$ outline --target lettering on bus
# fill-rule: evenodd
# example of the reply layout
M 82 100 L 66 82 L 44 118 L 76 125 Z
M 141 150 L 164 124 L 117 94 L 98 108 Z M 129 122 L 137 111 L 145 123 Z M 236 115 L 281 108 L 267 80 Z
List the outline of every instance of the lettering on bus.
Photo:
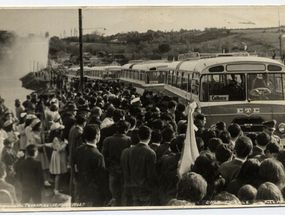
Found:
M 229 99 L 229 95 L 210 95 L 210 101 L 228 101 Z

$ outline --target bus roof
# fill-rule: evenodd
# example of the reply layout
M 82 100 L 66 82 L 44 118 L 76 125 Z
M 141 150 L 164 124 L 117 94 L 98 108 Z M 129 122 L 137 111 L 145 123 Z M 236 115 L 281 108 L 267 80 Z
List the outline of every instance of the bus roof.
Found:
M 105 66 L 105 69 L 114 70 L 121 70 L 122 68 L 122 66 L 114 65 L 108 65 L 110 66 Z
M 159 70 L 159 68 L 167 68 L 169 64 L 170 63 L 152 63 L 148 64 L 137 64 L 132 67 L 132 69 L 137 70 L 143 70 L 147 71 L 155 69 L 155 70 Z
M 90 68 L 92 70 L 102 71 L 105 70 L 105 66 L 95 66 Z
M 238 62 L 242 62 L 246 64 L 251 63 L 266 63 L 278 65 L 282 67 L 284 67 L 285 66 L 281 63 L 275 60 L 269 58 L 259 57 L 254 57 L 248 56 L 250 57 L 223 57 L 213 58 L 203 59 L 195 61 L 185 61 L 178 66 L 180 67 L 176 69 L 184 70 L 201 71 L 207 67 L 208 67 L 221 64 L 234 64 Z
M 124 69 L 128 69 L 132 66 L 136 64 L 133 63 L 129 63 L 125 64 L 120 68 Z

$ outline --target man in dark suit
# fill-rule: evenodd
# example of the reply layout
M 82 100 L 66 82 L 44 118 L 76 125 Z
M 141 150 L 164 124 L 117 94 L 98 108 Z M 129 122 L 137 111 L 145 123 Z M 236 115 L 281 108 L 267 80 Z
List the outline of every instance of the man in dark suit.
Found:
M 103 145 L 102 153 L 104 156 L 106 163 L 107 168 L 109 171 L 109 184 L 110 190 L 115 201 L 113 206 L 121 206 L 122 184 L 121 185 L 122 177 L 122 172 L 120 167 L 120 163 L 121 155 L 123 150 L 130 147 L 131 143 L 131 138 L 127 136 L 126 135 L 130 126 L 130 123 L 124 120 L 121 120 L 116 124 L 117 128 L 116 126 L 117 133 L 110 137 L 108 137 L 104 140 Z
M 113 116 L 114 124 L 111 125 L 111 126 L 101 129 L 101 136 L 100 140 L 97 145 L 99 151 L 102 151 L 103 146 L 103 142 L 105 139 L 106 138 L 111 136 L 115 134 L 116 132 L 116 125 L 120 120 L 124 120 L 125 118 L 125 114 L 123 110 L 117 109 L 114 112 Z
M 26 147 L 27 157 L 20 165 L 19 172 L 19 179 L 22 185 L 22 203 L 29 203 L 31 198 L 32 199 L 34 203 L 41 203 L 41 191 L 44 186 L 44 180 L 41 162 L 34 159 L 37 156 L 38 152 L 36 145 L 32 144 Z
M 12 198 L 13 202 L 13 203 L 17 203 L 18 202 L 17 200 L 14 186 L 10 184 L 5 181 L 5 178 L 7 174 L 6 173 L 6 165 L 2 162 L 0 162 L 0 190 L 4 190 L 8 191 Z
M 69 104 L 66 110 L 66 115 L 63 119 L 63 124 L 65 127 L 63 131 L 63 136 L 67 141 L 69 138 L 69 134 L 70 130 L 72 127 L 76 122 L 75 115 L 76 117 L 77 110 L 78 110 L 74 104 L 70 104 L 70 106 Z
M 226 181 L 226 185 L 231 181 L 236 178 L 241 168 L 241 167 L 248 157 L 252 152 L 253 146 L 251 139 L 245 136 L 240 136 L 237 140 L 235 146 L 236 156 L 233 160 L 229 161 L 226 162 L 221 165 L 219 170 L 222 176 Z
M 75 199 L 76 199 L 77 193 L 77 186 L 75 186 L 75 190 L 73 181 L 74 177 L 73 159 L 76 148 L 82 145 L 83 144 L 82 133 L 87 121 L 87 119 L 85 115 L 77 115 L 76 118 L 76 123 L 71 129 L 69 135 L 69 162 L 71 167 L 70 184 L 70 195 Z
M 156 166 L 156 155 L 154 151 L 148 146 L 151 136 L 151 130 L 146 126 L 140 126 L 138 134 L 140 141 L 137 145 L 132 148 L 129 155 L 129 164 L 131 184 L 132 198 L 134 206 L 154 206 L 159 204 L 158 191 L 158 179 L 155 166 Z
M 108 180 L 107 175 L 104 158 L 102 154 L 97 150 L 96 144 L 100 138 L 100 131 L 98 125 L 90 124 L 92 125 L 87 125 L 84 129 L 83 135 L 86 143 L 76 149 L 74 156 L 74 160 L 73 164 L 76 171 L 76 180 L 80 185 L 80 189 L 78 193 L 79 201 L 82 202 L 90 202 L 93 204 L 90 206 L 98 206 L 98 207 L 106 205 L 107 201 L 109 201 L 111 197 L 108 185 Z

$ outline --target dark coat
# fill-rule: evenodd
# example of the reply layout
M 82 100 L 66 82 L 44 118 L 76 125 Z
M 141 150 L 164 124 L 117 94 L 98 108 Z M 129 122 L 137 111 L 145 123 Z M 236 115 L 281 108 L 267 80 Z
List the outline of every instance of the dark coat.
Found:
M 114 134 L 113 136 L 109 137 L 108 137 L 104 140 L 103 145 L 102 154 L 103 154 L 110 174 L 115 173 L 117 168 L 120 168 L 120 163 L 121 155 L 123 150 L 130 147 L 131 143 L 131 141 L 130 137 L 129 137 L 124 134 Z
M 89 145 L 82 145 L 76 149 L 73 159 L 74 163 L 73 164 L 77 166 L 78 173 L 76 173 L 76 180 L 80 183 L 81 187 L 81 192 L 79 192 L 81 197 L 84 195 L 86 199 L 90 200 L 95 199 L 95 193 L 97 199 L 102 202 L 110 197 L 110 193 L 108 185 L 109 181 L 108 181 L 104 158 L 102 154 L 98 150 L 97 148 Z
M 255 157 L 255 156 L 263 154 L 263 150 L 255 146 L 254 145 L 252 152 L 252 154 L 248 156 L 248 159 Z
M 159 160 L 169 148 L 170 147 L 170 143 L 163 143 L 165 144 L 161 144 L 156 150 L 157 160 Z
M 112 124 L 111 126 L 103 128 L 101 131 L 101 135 L 100 140 L 97 144 L 97 147 L 99 151 L 102 151 L 103 145 L 103 141 L 108 137 L 113 136 L 116 132 L 117 131 L 116 127 L 116 123 Z
M 240 171 L 241 168 L 244 162 L 234 159 L 230 161 L 228 161 L 224 163 L 220 166 L 219 171 L 222 176 L 226 181 L 226 185 L 230 183 L 233 179 L 235 179 Z
M 40 191 L 44 186 L 44 180 L 43 173 L 42 169 L 41 162 L 34 159 L 35 158 L 29 158 L 30 157 L 27 158 L 21 162 L 19 170 L 19 179 L 22 185 L 22 190 L 33 191 L 38 190 Z
M 72 117 L 74 116 L 68 114 L 68 115 L 65 116 L 63 120 L 63 124 L 65 127 L 63 130 L 63 137 L 67 140 L 69 140 L 69 133 L 72 127 L 75 123 L 76 121 L 75 117 Z
M 130 151 L 129 159 L 130 175 L 132 191 L 132 194 L 136 196 L 138 195 L 139 196 L 141 192 L 148 192 L 152 193 L 154 191 L 158 188 L 158 177 L 156 171 L 156 155 L 154 151 L 153 150 L 149 148 L 149 146 L 142 143 L 138 143 L 137 145 L 133 147 Z

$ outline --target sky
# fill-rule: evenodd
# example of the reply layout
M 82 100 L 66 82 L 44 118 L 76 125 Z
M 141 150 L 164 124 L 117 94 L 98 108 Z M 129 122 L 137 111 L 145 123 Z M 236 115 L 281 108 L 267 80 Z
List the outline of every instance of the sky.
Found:
M 215 27 L 220 28 L 225 27 L 229 29 L 236 28 L 278 27 L 278 7 L 279 9 L 280 24 L 285 26 L 285 6 L 271 5 L 250 5 L 244 6 L 232 5 L 222 6 L 218 5 L 210 6 L 182 6 L 177 4 L 176 6 L 165 6 L 114 6 L 102 7 L 97 6 L 82 7 L 83 27 L 83 34 L 91 33 L 95 31 L 103 35 L 111 35 L 119 33 L 132 31 L 145 32 L 150 29 L 151 30 L 172 31 L 170 30 L 178 31 L 182 28 L 187 30 L 194 29 L 198 29 L 203 30 L 204 28 Z M 78 6 L 58 6 L 38 7 L 38 5 L 29 8 L 27 4 L 25 7 L 17 7 L 17 9 L 10 7 L 3 7 L 0 11 L 0 30 L 5 30 L 14 31 L 21 36 L 26 36 L 31 33 L 38 35 L 44 35 L 46 31 L 52 36 L 64 37 L 74 35 L 74 28 L 78 32 Z

